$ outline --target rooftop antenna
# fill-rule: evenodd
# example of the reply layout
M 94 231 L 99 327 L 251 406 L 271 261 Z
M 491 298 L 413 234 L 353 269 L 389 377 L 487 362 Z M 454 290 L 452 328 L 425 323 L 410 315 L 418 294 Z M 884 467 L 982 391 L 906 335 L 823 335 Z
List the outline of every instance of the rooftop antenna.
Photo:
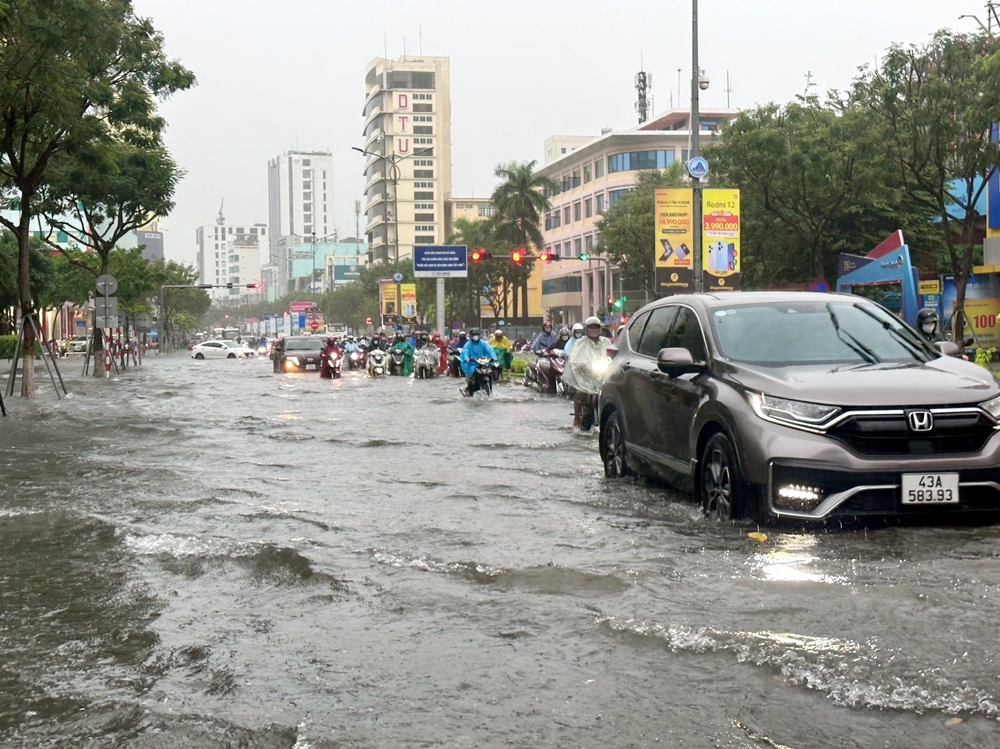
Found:
M 225 222 L 223 211 L 224 197 L 223 197 L 220 203 L 220 206 L 217 218 L 217 225 L 222 226 Z
M 678 85 L 677 89 L 678 93 L 677 100 L 677 108 L 679 109 L 681 106 L 681 96 L 680 92 L 684 89 L 681 88 L 681 79 L 682 69 L 678 67 L 677 71 L 678 75 Z
M 730 75 L 728 70 L 726 76 L 726 87 L 724 90 L 727 96 L 727 109 L 731 108 L 730 107 L 730 95 L 733 91 L 730 82 Z
M 638 114 L 638 122 L 640 126 L 648 120 L 649 106 L 647 96 L 648 90 L 651 85 L 651 75 L 647 74 L 644 70 L 641 69 L 635 76 L 634 83 L 637 93 L 637 97 L 636 110 Z M 642 54 L 640 52 L 640 68 L 643 68 Z
M 986 3 L 987 19 L 987 31 L 990 36 L 992 36 L 994 23 L 1000 28 L 1000 14 L 999 16 L 997 7 L 999 3 L 990 1 Z
M 418 25 L 418 54 L 422 57 L 422 25 Z

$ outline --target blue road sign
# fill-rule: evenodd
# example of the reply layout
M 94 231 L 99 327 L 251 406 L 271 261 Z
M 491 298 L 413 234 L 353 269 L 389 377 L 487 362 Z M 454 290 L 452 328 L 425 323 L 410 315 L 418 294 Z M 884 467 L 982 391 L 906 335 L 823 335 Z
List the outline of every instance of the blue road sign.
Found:
M 458 277 L 468 277 L 468 256 L 467 247 L 463 245 L 419 246 L 414 246 L 414 276 L 419 278 Z
M 830 289 L 829 284 L 825 280 L 821 279 L 817 279 L 813 284 L 811 288 L 813 292 L 828 292 Z
M 701 179 L 707 176 L 709 172 L 709 165 L 706 159 L 699 156 L 697 156 L 690 159 L 687 163 L 686 167 L 689 174 L 692 178 Z

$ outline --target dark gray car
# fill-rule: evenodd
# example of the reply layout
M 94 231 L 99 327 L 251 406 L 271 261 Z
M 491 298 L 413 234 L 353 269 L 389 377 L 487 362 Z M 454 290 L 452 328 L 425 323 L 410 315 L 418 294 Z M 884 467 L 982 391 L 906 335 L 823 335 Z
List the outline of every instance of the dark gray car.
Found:
M 723 519 L 738 517 L 790 518 L 821 523 L 832 519 L 917 516 L 931 513 L 965 517 L 1000 510 L 1000 386 L 988 370 L 954 356 L 959 347 L 947 342 L 932 346 L 882 306 L 852 295 L 785 292 L 731 292 L 669 297 L 641 308 L 619 336 L 599 401 L 600 449 L 606 475 L 612 479 L 633 472 L 660 477 L 693 492 L 707 514 Z

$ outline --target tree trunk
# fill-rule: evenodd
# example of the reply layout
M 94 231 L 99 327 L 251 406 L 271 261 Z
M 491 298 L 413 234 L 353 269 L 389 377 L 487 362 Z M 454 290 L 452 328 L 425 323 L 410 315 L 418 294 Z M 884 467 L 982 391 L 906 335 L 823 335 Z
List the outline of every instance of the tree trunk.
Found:
M 22 381 L 21 396 L 30 399 L 34 397 L 34 363 L 35 341 L 34 331 L 27 318 L 33 313 L 33 302 L 31 298 L 30 281 L 30 196 L 22 194 L 22 202 L 18 230 L 19 263 L 18 270 L 18 291 L 21 316 L 21 330 L 23 330 L 22 349 Z

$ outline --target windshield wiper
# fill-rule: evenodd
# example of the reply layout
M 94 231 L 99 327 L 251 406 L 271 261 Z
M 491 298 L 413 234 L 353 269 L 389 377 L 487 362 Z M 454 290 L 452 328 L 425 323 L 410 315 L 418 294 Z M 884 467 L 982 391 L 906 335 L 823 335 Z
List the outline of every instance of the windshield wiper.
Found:
M 865 361 L 870 364 L 878 363 L 880 361 L 876 354 L 871 349 L 860 342 L 850 332 L 842 331 L 837 317 L 830 302 L 826 305 L 831 320 L 837 335 L 839 339 L 843 342 Z
M 854 304 L 853 306 L 876 321 L 898 341 L 904 345 L 904 346 L 917 361 L 924 362 L 929 361 L 929 345 L 922 340 L 913 335 L 908 329 L 904 328 L 900 329 L 892 325 L 891 321 L 885 320 L 880 317 L 871 311 L 858 304 Z

